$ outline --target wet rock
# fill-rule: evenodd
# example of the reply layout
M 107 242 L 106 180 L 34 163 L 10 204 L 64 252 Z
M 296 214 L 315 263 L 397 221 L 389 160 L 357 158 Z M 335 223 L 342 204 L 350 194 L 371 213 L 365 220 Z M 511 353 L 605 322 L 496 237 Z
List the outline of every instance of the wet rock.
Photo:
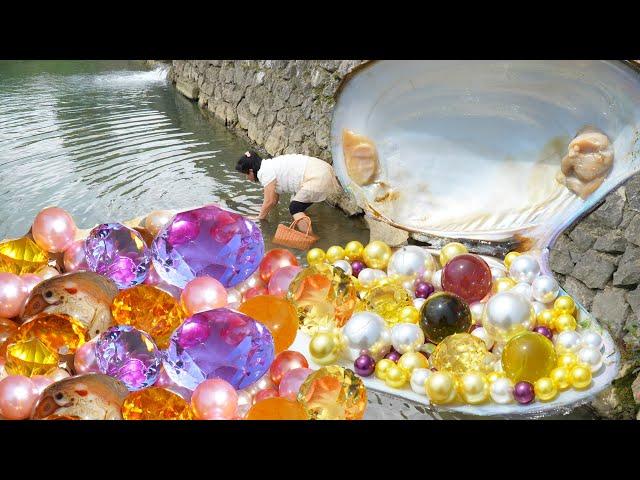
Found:
M 606 287 L 603 291 L 598 292 L 593 299 L 591 308 L 591 312 L 599 322 L 608 328 L 613 338 L 619 341 L 621 338 L 626 319 L 630 308 L 625 299 L 626 290 L 614 287 Z
M 602 254 L 592 250 L 588 250 L 576 264 L 571 274 L 575 278 L 583 282 L 587 287 L 600 289 L 604 287 L 611 278 L 613 273 L 616 269 L 615 264 Z
M 620 286 L 624 286 L 637 285 L 640 281 L 640 248 L 632 244 L 629 244 L 626 249 L 619 262 L 619 266 L 613 276 L 613 285 Z
M 282 124 L 279 123 L 274 126 L 266 140 L 264 148 L 271 155 L 276 155 L 280 153 L 286 146 L 286 127 Z
M 552 269 L 557 273 L 564 274 L 564 275 L 569 274 L 572 272 L 575 264 L 570 255 L 568 251 L 559 250 L 551 250 L 549 258 Z
M 569 234 L 569 237 L 574 241 L 574 245 L 579 249 L 583 251 L 590 249 L 599 237 L 606 233 L 605 229 L 597 225 L 593 220 L 588 217 L 577 224 Z
M 632 243 L 636 245 L 640 245 L 640 215 L 635 215 L 629 223 L 625 231 L 624 235 L 627 240 Z
M 567 276 L 563 286 L 566 292 L 573 297 L 588 310 L 591 308 L 596 291 L 591 289 L 580 281 L 570 276 Z
M 640 318 L 640 286 L 634 290 L 628 292 L 625 297 L 633 312 Z
M 601 252 L 614 253 L 621 253 L 625 251 L 627 245 L 627 241 L 625 238 L 625 234 L 620 230 L 612 230 L 597 239 L 593 246 L 594 250 Z
M 188 98 L 192 100 L 198 100 L 199 90 L 198 86 L 194 83 L 183 80 L 178 80 L 176 83 L 176 89 L 183 95 Z
M 604 203 L 593 212 L 590 217 L 601 225 L 611 228 L 616 228 L 621 223 L 626 199 L 625 192 L 625 188 L 622 187 L 607 196 Z
M 626 191 L 627 200 L 627 204 L 629 209 L 635 212 L 640 212 L 640 176 L 636 175 L 627 181 L 625 185 Z

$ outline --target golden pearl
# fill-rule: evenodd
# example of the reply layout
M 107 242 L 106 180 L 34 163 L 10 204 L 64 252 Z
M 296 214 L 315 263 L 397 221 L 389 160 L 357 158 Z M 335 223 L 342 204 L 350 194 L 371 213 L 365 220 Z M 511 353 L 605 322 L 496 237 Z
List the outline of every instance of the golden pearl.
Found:
M 575 365 L 576 365 L 578 361 L 577 357 L 574 353 L 570 352 L 565 352 L 557 357 L 557 367 L 563 367 L 569 369 Z
M 508 277 L 501 277 L 494 280 L 492 286 L 492 291 L 494 294 L 506 291 L 512 288 L 516 285 L 516 282 L 512 279 Z
M 507 254 L 504 259 L 504 264 L 507 269 L 507 271 L 510 267 L 511 263 L 516 257 L 521 255 L 522 254 L 516 251 L 512 251 Z
M 333 334 L 326 332 L 317 332 L 312 338 L 309 344 L 309 352 L 313 361 L 321 365 L 328 365 L 333 363 L 337 360 L 339 353 L 338 346 Z
M 318 248 L 313 248 L 307 252 L 307 261 L 310 266 L 324 262 L 326 255 L 322 249 Z
M 473 404 L 478 404 L 484 402 L 489 397 L 489 383 L 486 377 L 480 373 L 471 372 L 473 373 L 467 373 L 460 379 L 458 387 L 460 395 L 466 403 Z
M 435 372 L 430 375 L 425 383 L 425 391 L 431 402 L 435 404 L 444 404 L 451 403 L 456 397 L 456 382 L 453 376 L 444 370 L 439 372 Z
M 359 241 L 350 241 L 345 245 L 344 250 L 344 254 L 346 259 L 351 262 L 355 260 L 361 260 L 362 258 L 364 247 Z
M 487 375 L 487 380 L 488 380 L 490 384 L 497 380 L 499 378 L 506 378 L 506 374 L 502 371 L 501 372 L 493 371 Z
M 555 316 L 553 309 L 542 310 L 537 316 L 536 321 L 537 326 L 544 326 L 549 328 L 553 328 L 553 323 Z
M 542 401 L 547 401 L 551 400 L 557 396 L 558 389 L 552 379 L 548 377 L 541 377 L 536 381 L 534 385 L 534 389 L 536 397 Z
M 429 363 L 427 359 L 423 354 L 416 352 L 405 352 L 400 358 L 397 363 L 397 365 L 411 374 L 415 368 L 429 368 Z
M 559 390 L 563 390 L 567 389 L 570 385 L 569 376 L 569 372 L 566 368 L 562 367 L 557 367 L 550 372 L 549 376 Z
M 556 317 L 553 324 L 556 331 L 560 332 L 568 330 L 575 330 L 578 324 L 572 314 L 562 313 Z
M 554 309 L 561 313 L 573 314 L 575 310 L 576 306 L 574 300 L 570 296 L 564 295 L 557 298 L 554 303 Z
M 174 215 L 174 214 L 168 211 L 153 211 L 146 216 L 144 223 L 144 227 L 153 237 L 157 236 L 159 232 L 166 224 L 170 222 Z
M 441 250 L 439 256 L 440 263 L 443 268 L 452 258 L 458 255 L 464 254 L 468 253 L 468 249 L 462 244 L 457 242 L 452 242 L 445 245 Z
M 399 323 L 412 323 L 417 324 L 419 321 L 420 315 L 418 310 L 414 305 L 410 305 L 402 308 L 399 313 Z
M 406 370 L 395 364 L 392 364 L 386 371 L 384 380 L 387 385 L 393 388 L 402 388 L 407 382 L 409 378 L 409 375 Z
M 370 268 L 385 270 L 392 253 L 391 248 L 385 243 L 381 241 L 372 241 L 363 249 L 363 259 L 365 264 Z
M 592 375 L 590 367 L 586 365 L 582 364 L 578 364 L 571 368 L 569 375 L 569 381 L 572 387 L 579 389 L 587 388 L 590 384 L 592 379 Z
M 395 364 L 392 360 L 388 359 L 381 359 L 376 363 L 375 370 L 375 374 L 378 379 L 384 380 L 387 372 L 390 367 L 395 366 Z
M 336 261 L 344 259 L 345 255 L 344 249 L 340 246 L 335 246 L 335 245 L 328 248 L 325 255 L 325 258 L 328 263 L 333 263 Z

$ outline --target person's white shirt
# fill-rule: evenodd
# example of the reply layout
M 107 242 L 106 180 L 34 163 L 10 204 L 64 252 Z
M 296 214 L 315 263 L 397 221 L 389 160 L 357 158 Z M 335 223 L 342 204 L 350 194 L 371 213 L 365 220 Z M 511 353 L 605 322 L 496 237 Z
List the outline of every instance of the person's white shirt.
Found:
M 304 177 L 307 164 L 310 157 L 302 154 L 285 154 L 269 159 L 262 160 L 257 176 L 258 180 L 264 188 L 273 181 L 276 180 L 276 191 L 278 194 L 289 193 L 296 193 L 301 187 Z

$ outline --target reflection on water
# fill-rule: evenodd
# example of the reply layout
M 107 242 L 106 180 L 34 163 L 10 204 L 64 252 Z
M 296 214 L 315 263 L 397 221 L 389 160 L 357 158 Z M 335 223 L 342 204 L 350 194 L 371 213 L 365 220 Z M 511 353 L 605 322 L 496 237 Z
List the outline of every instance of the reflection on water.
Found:
M 159 68 L 148 72 L 139 62 L 7 62 L 0 62 L 0 238 L 20 236 L 27 231 L 35 215 L 45 206 L 56 205 L 68 210 L 81 228 L 88 228 L 98 223 L 130 219 L 157 209 L 183 209 L 215 202 L 242 214 L 257 215 L 262 201 L 262 187 L 249 182 L 234 170 L 236 160 L 250 146 L 217 123 L 203 118 L 196 105 L 179 95 L 166 79 L 166 70 Z M 323 203 L 308 209 L 321 240 L 318 245 L 325 248 L 335 243 L 343 244 L 352 239 L 367 241 L 368 233 L 362 219 L 348 219 L 340 212 Z M 288 197 L 283 197 L 277 209 L 261 226 L 268 245 L 278 223 L 289 222 Z

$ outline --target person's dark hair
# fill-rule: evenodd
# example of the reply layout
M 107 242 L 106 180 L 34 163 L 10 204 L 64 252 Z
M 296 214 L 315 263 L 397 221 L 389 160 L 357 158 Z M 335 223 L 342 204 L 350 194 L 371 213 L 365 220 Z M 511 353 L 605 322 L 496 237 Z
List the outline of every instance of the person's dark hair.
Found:
M 256 177 L 262 163 L 262 159 L 255 151 L 246 151 L 238 161 L 236 167 L 236 171 L 246 174 L 248 174 L 250 169 L 251 169 Z

